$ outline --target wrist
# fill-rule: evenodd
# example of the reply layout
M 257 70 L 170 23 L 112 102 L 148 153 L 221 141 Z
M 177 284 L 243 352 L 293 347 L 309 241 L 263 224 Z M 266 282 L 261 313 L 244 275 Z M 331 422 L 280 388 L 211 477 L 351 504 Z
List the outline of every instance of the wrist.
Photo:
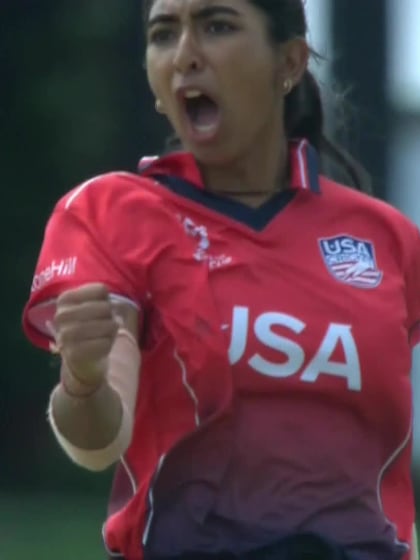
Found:
M 91 397 L 94 394 L 104 385 L 105 375 L 102 371 L 92 382 L 87 382 L 83 380 L 76 374 L 72 371 L 63 358 L 60 374 L 60 384 L 64 392 L 69 396 L 74 398 L 83 399 Z

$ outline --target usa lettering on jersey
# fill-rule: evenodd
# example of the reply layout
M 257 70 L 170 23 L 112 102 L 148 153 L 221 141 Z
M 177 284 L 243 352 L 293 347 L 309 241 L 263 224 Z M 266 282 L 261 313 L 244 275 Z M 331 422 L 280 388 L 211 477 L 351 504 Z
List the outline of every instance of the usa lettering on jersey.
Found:
M 374 246 L 372 242 L 347 235 L 337 235 L 339 236 L 319 239 L 319 246 L 323 260 L 328 270 L 335 279 L 346 284 L 361 288 L 376 288 L 381 282 L 384 273 L 378 269 L 376 261 Z
M 361 391 L 362 385 L 362 380 L 359 356 L 351 325 L 335 323 L 330 323 L 320 339 L 319 346 L 313 355 L 307 355 L 304 349 L 299 343 L 292 339 L 293 335 L 299 335 L 304 331 L 307 325 L 297 317 L 279 312 L 266 312 L 257 317 L 253 325 L 250 325 L 249 311 L 247 307 L 236 306 L 233 310 L 229 359 L 232 366 L 244 357 L 248 343 L 249 336 L 253 334 L 262 347 L 278 351 L 282 358 L 276 363 L 266 360 L 258 351 L 250 357 L 247 362 L 250 367 L 260 374 L 276 378 L 285 378 L 298 374 L 301 381 L 309 383 L 316 382 L 320 375 L 329 375 L 344 379 L 349 390 L 354 391 Z M 345 353 L 343 362 L 333 361 L 332 357 L 339 344 Z M 281 326 L 290 331 L 291 337 L 281 336 L 272 329 L 276 326 Z

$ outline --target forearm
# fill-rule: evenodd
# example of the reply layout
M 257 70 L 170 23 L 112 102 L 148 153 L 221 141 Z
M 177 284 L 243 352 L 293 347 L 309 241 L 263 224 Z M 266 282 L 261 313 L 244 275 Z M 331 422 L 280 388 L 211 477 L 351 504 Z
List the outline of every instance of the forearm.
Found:
M 122 416 L 122 407 L 121 398 L 112 387 L 105 381 L 97 391 L 88 397 L 79 399 L 68 395 L 61 384 L 56 387 L 51 397 L 50 410 L 56 427 L 62 436 L 73 445 L 82 449 L 91 450 L 105 448 L 115 439 L 121 426 Z
M 65 384 L 58 385 L 51 394 L 49 410 L 49 420 L 57 440 L 62 448 L 75 463 L 90 470 L 103 470 L 118 460 L 121 455 L 125 452 L 131 441 L 134 422 L 134 413 L 138 387 L 140 364 L 140 354 L 135 338 L 122 328 L 118 333 L 108 361 L 107 373 L 101 386 L 89 396 L 78 398 L 70 395 Z

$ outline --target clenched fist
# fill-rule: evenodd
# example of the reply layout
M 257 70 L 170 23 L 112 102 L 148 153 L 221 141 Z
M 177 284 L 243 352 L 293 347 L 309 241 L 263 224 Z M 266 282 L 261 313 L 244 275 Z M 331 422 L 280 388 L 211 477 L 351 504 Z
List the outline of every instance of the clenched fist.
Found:
M 83 384 L 94 386 L 100 384 L 105 373 L 106 369 L 107 358 L 113 345 L 119 325 L 115 317 L 107 288 L 103 284 L 91 283 L 62 293 L 58 298 L 54 322 L 54 328 L 57 345 L 64 362 L 69 369 Z

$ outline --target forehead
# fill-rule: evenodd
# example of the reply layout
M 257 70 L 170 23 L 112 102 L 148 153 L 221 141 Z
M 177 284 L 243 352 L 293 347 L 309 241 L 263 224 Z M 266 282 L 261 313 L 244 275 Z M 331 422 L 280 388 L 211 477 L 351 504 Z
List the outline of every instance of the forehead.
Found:
M 149 18 L 161 13 L 166 13 L 170 14 L 175 13 L 187 13 L 200 10 L 212 6 L 225 6 L 234 8 L 238 10 L 242 7 L 243 8 L 246 2 L 243 0 L 155 0 L 150 8 Z

